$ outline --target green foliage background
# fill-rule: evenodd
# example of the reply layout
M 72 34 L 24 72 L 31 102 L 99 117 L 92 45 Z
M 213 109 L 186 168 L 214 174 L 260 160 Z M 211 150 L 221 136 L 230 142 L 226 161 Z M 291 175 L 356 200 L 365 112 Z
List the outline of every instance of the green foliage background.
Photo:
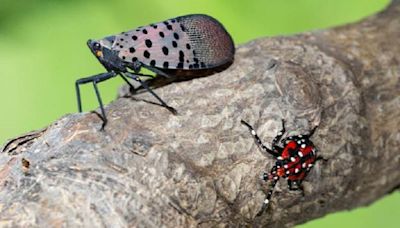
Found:
M 232 35 L 237 45 L 259 37 L 283 35 L 333 26 L 355 21 L 381 10 L 388 4 L 388 0 L 224 0 L 117 0 L 113 1 L 99 0 L 80 1 L 76 0 L 0 0 L 0 97 L 1 101 L 0 124 L 0 144 L 7 139 L 22 133 L 45 126 L 66 113 L 76 112 L 76 102 L 74 84 L 75 79 L 104 71 L 86 46 L 86 39 L 91 38 L 98 38 L 180 15 L 192 13 L 203 13 L 211 15 L 221 21 Z M 400 214 L 400 193 L 394 193 L 366 208 L 357 209 L 350 212 L 340 212 L 298 227 L 360 227 L 364 228 L 384 226 L 385 228 L 399 227 L 397 218 Z M 123 83 L 118 78 L 99 85 L 106 104 L 115 98 L 117 87 Z M 97 105 L 91 86 L 86 86 L 83 92 L 84 110 L 96 109 Z

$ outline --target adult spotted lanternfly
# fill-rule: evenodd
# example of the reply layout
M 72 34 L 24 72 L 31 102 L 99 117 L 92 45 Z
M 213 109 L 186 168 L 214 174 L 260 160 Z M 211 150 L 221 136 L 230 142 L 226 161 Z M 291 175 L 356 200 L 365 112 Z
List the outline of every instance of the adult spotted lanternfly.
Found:
M 231 37 L 220 23 L 212 17 L 205 15 L 187 15 L 142 27 L 116 35 L 109 36 L 98 40 L 89 40 L 87 43 L 92 52 L 108 72 L 80 79 L 76 81 L 76 91 L 77 95 L 79 112 L 82 111 L 80 92 L 79 85 L 87 83 L 93 83 L 96 94 L 100 107 L 104 127 L 107 121 L 101 98 L 97 87 L 97 83 L 119 75 L 133 88 L 133 85 L 127 80 L 129 78 L 137 81 L 147 90 L 158 99 L 162 106 L 168 108 L 171 112 L 176 113 L 175 109 L 169 106 L 147 86 L 147 84 L 140 79 L 140 76 L 154 77 L 151 75 L 139 74 L 142 67 L 162 76 L 168 77 L 171 70 L 176 70 L 174 74 L 179 74 L 179 72 L 213 69 L 227 64 L 233 61 L 235 49 L 233 41 Z
M 267 194 L 261 212 L 260 210 L 259 216 L 265 210 L 268 205 L 272 195 L 274 188 L 280 177 L 287 179 L 289 190 L 299 190 L 303 192 L 303 189 L 301 184 L 317 160 L 324 159 L 317 155 L 317 150 L 310 138 L 314 134 L 316 127 L 311 130 L 309 134 L 303 135 L 292 136 L 282 139 L 285 132 L 284 120 L 282 120 L 282 129 L 272 141 L 272 149 L 270 149 L 263 144 L 251 125 L 242 120 L 241 122 L 248 127 L 255 140 L 257 145 L 265 152 L 273 156 L 277 160 L 269 173 L 263 173 L 262 179 L 265 181 L 271 181 L 271 188 Z M 284 146 L 282 147 L 278 146 L 279 141 Z

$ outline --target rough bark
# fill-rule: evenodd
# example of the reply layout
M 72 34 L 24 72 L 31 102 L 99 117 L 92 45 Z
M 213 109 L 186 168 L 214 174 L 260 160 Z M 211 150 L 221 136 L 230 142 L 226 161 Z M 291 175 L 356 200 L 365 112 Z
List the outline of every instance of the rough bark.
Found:
M 400 4 L 396 0 L 386 11 L 357 23 L 337 28 L 286 37 L 262 38 L 238 47 L 234 64 L 223 72 L 210 76 L 172 84 L 156 89 L 157 93 L 180 112 L 174 116 L 164 108 L 141 100 L 154 100 L 149 93 L 137 94 L 134 99 L 121 97 L 107 106 L 109 121 L 105 131 L 99 131 L 102 122 L 95 113 L 69 114 L 44 129 L 15 139 L 6 144 L 0 157 L 0 226 L 68 226 L 98 226 L 173 227 L 248 226 L 289 227 L 337 211 L 366 205 L 383 196 L 400 185 L 400 80 Z M 260 152 L 246 128 L 240 124 L 241 118 L 252 123 L 267 146 L 281 127 L 280 118 L 286 118 L 289 134 L 305 133 L 314 126 L 319 125 L 313 141 L 328 161 L 318 163 L 304 181 L 305 195 L 289 191 L 283 179 L 278 183 L 269 208 L 261 217 L 255 217 L 261 208 L 267 185 L 259 180 L 259 175 L 272 167 L 274 160 Z

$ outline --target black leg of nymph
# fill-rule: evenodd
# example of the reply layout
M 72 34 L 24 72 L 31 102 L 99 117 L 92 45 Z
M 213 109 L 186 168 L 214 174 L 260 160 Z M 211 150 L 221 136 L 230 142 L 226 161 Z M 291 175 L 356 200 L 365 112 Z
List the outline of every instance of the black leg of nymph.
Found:
M 282 137 L 285 132 L 285 122 L 283 118 L 282 121 L 282 129 L 278 132 L 277 136 L 273 139 L 271 146 L 272 144 L 272 149 L 273 151 L 277 151 L 281 152 L 283 149 L 281 147 L 277 146 L 277 144 Z
M 271 170 L 269 175 L 267 177 L 265 173 L 263 176 L 263 179 L 264 181 L 271 180 L 271 186 L 265 198 L 261 209 L 257 215 L 258 216 L 259 216 L 266 210 L 268 206 L 273 193 L 275 187 L 279 179 L 279 177 L 276 173 L 277 168 L 275 165 Z
M 314 163 L 320 160 L 324 161 L 322 162 L 326 162 L 329 160 L 321 156 L 317 156 L 317 158 L 316 158 Z
M 146 83 L 141 80 L 138 76 L 151 76 L 149 75 L 140 74 L 136 73 L 125 72 L 120 74 L 122 74 L 122 75 L 137 81 L 149 92 L 161 103 L 161 105 L 168 109 L 168 110 L 174 114 L 177 114 L 177 112 L 174 108 L 167 105 L 150 87 L 148 87 Z
M 288 182 L 288 187 L 290 191 L 301 191 L 301 192 L 304 198 L 305 193 L 304 195 L 304 190 L 302 184 L 301 186 L 302 181 L 301 180 L 297 180 L 293 181 L 291 180 L 286 181 Z M 296 187 L 293 186 L 293 182 L 296 186 Z
M 281 155 L 277 152 L 270 149 L 263 144 L 259 137 L 256 133 L 252 126 L 243 120 L 241 120 L 241 123 L 248 127 L 249 130 L 255 140 L 256 144 L 261 148 L 263 152 L 266 152 L 270 154 L 275 157 L 277 157 Z
M 329 160 L 327 159 L 322 156 L 318 155 L 315 159 L 316 160 L 312 163 L 315 163 L 320 160 L 324 161 L 322 162 L 326 162 Z M 315 146 L 314 149 L 312 152 L 313 156 L 316 156 L 319 151 L 318 150 Z
M 310 134 L 304 135 L 308 138 L 313 137 L 311 136 L 315 133 L 315 129 L 316 130 L 318 126 L 316 126 L 308 133 Z
M 100 107 L 102 114 L 103 121 L 103 125 L 102 129 L 103 129 L 107 121 L 100 95 L 97 87 L 97 83 L 101 82 L 116 76 L 116 72 L 111 71 L 111 72 L 102 73 L 100 74 L 84 78 L 78 79 L 75 83 L 76 91 L 78 106 L 78 111 L 82 113 L 82 107 L 80 90 L 79 86 L 83 84 L 92 83 L 93 83 L 97 98 L 99 102 Z

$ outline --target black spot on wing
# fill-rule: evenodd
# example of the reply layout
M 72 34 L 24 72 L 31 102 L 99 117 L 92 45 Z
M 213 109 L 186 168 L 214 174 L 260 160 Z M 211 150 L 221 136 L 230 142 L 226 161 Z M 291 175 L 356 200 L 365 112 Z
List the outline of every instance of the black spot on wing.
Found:
M 145 41 L 145 45 L 149 48 L 153 47 L 152 46 L 152 41 L 150 39 L 146 39 Z
M 168 30 L 172 30 L 172 25 L 171 25 L 166 21 L 162 22 L 165 24 Z
M 184 53 L 181 49 L 179 52 L 179 62 L 184 62 Z
M 150 54 L 146 49 L 143 54 L 144 57 L 148 59 L 149 57 L 150 59 Z
M 162 49 L 162 51 L 164 55 L 168 55 L 169 51 L 169 49 L 165 46 L 163 46 Z
M 187 31 L 186 30 L 186 29 L 183 24 L 180 24 L 180 27 L 183 32 Z
M 164 69 L 165 68 L 168 68 L 169 64 L 166 60 L 163 64 Z

